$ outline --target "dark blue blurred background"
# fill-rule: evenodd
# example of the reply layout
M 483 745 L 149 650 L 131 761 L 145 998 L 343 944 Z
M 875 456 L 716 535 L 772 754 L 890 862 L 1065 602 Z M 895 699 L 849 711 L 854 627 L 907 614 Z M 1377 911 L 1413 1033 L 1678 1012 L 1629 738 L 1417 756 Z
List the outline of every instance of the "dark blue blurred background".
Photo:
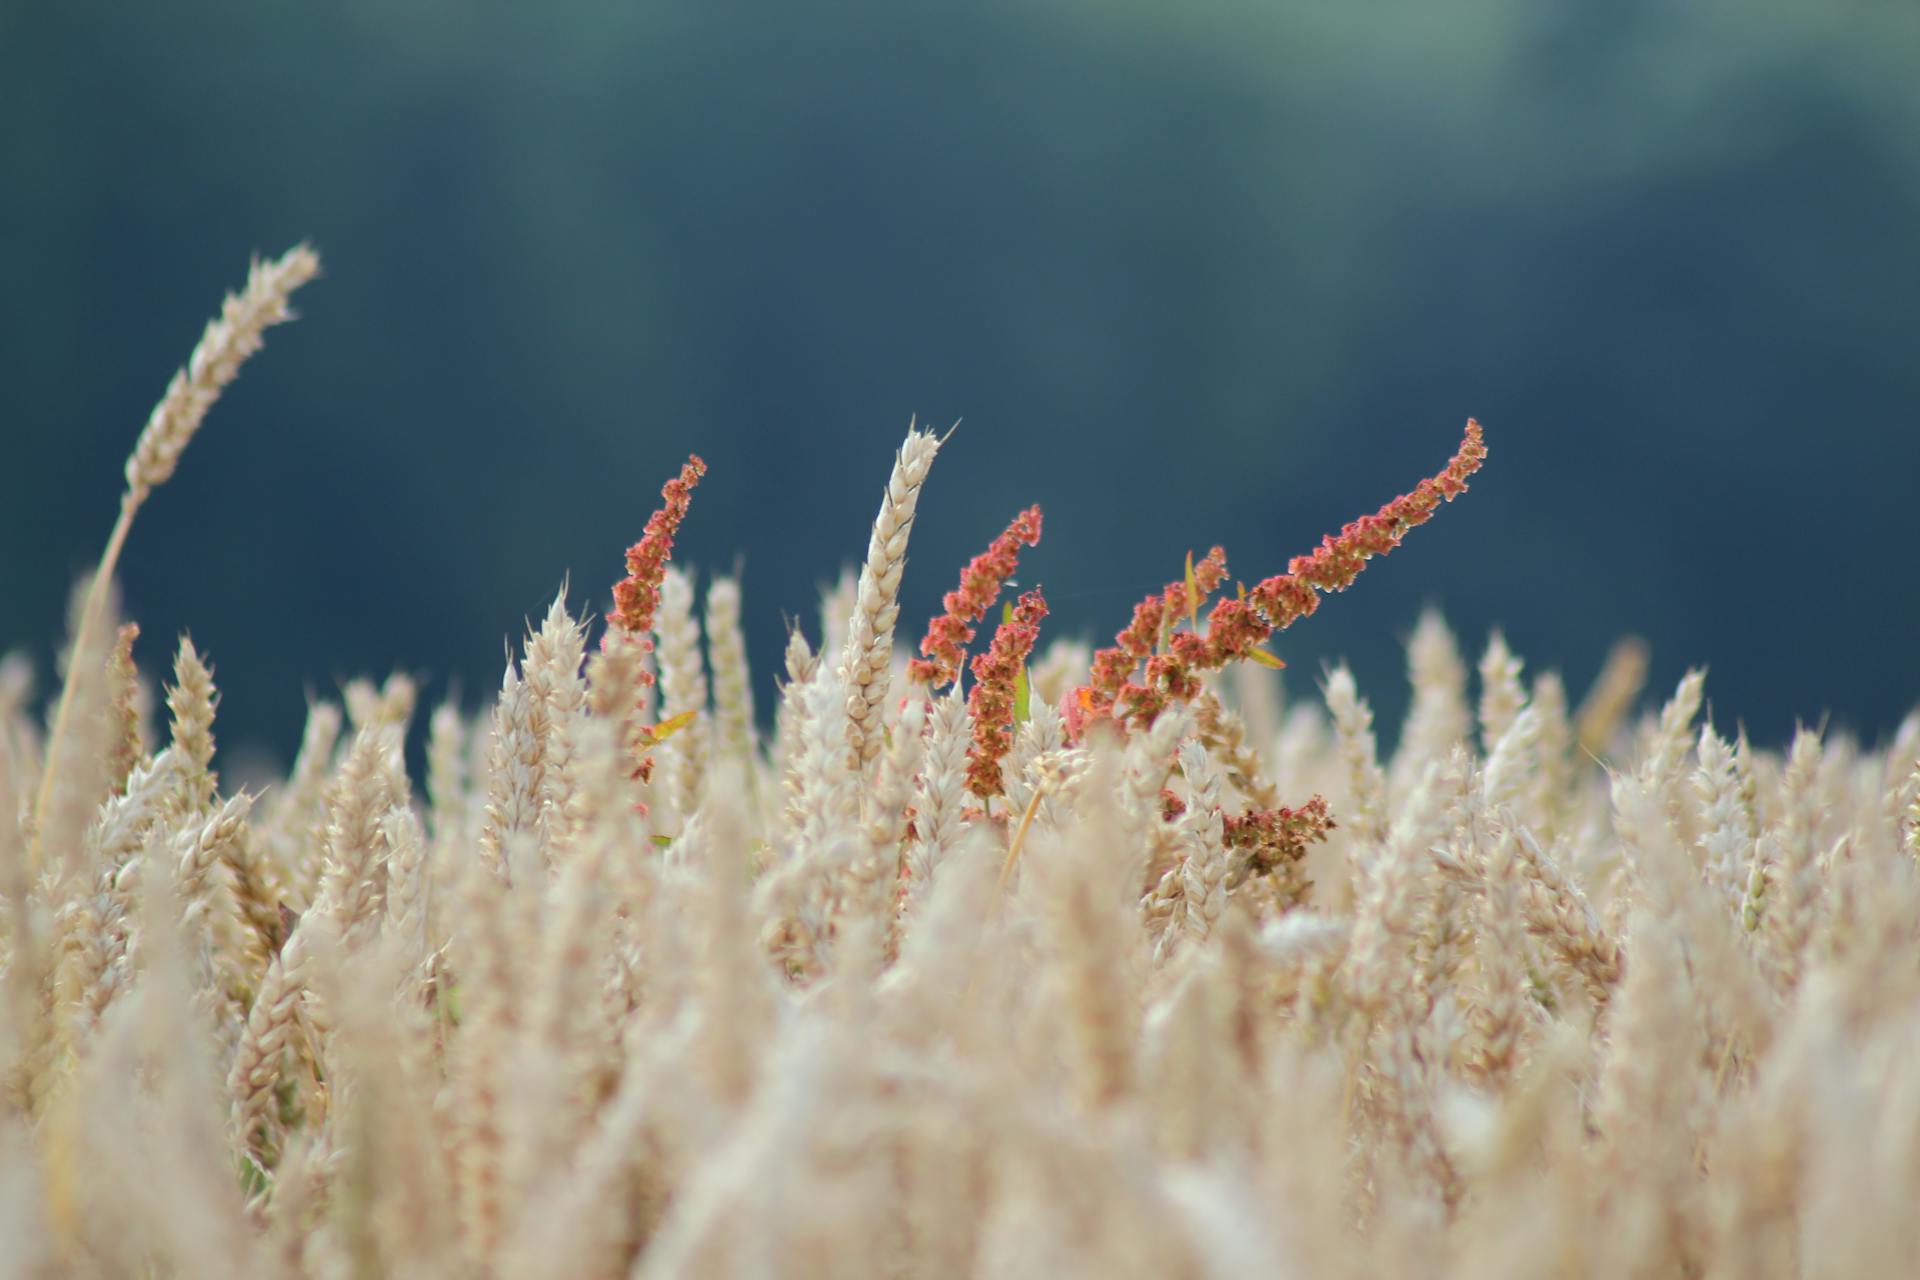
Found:
M 133 534 L 123 579 L 153 667 L 188 628 L 218 666 L 225 740 L 291 748 L 305 692 L 399 665 L 479 694 L 497 683 L 503 644 L 571 572 L 576 602 L 600 610 L 663 480 L 690 449 L 712 464 L 680 546 L 684 561 L 722 570 L 743 556 L 752 656 L 770 675 L 787 613 L 812 620 L 815 587 L 857 556 L 907 419 L 965 423 L 934 469 L 915 532 L 903 623 L 915 635 L 962 563 L 1024 503 L 1044 504 L 1048 536 L 1021 576 L 1046 585 L 1058 628 L 1110 635 L 1138 597 L 1215 540 L 1249 581 L 1442 464 L 1470 414 L 1486 423 L 1493 458 L 1470 494 L 1277 646 L 1304 682 L 1344 654 L 1383 714 L 1402 705 L 1399 642 L 1425 602 L 1439 602 L 1476 654 L 1490 625 L 1581 693 L 1615 636 L 1646 635 L 1659 685 L 1704 662 L 1717 716 L 1776 739 L 1803 717 L 1884 733 L 1920 696 L 1913 511 L 1920 474 L 1920 7 L 1903 0 L 1397 0 L 1341 5 L 1295 0 L 504 4 L 462 0 L 116 4 L 0 4 L 0 600 L 0 645 L 50 653 L 71 577 L 96 557 L 113 515 L 121 463 L 149 408 L 252 253 L 312 239 L 327 269 L 233 389 Z

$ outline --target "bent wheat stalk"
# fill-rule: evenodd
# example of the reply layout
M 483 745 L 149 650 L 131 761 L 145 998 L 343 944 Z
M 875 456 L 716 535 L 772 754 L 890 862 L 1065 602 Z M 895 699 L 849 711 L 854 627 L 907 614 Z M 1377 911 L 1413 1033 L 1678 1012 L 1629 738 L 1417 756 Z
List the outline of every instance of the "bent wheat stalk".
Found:
M 254 259 L 243 291 L 225 297 L 220 315 L 208 323 L 185 368 L 178 370 L 151 415 L 125 465 L 127 484 L 115 525 L 88 588 L 72 644 L 74 659 L 64 682 L 48 744 L 47 760 L 56 760 L 72 714 L 76 684 L 97 677 L 81 659 L 88 653 L 105 603 L 107 590 L 138 510 L 154 490 L 172 476 L 179 457 L 199 429 L 205 415 L 248 358 L 260 349 L 265 329 L 295 317 L 287 305 L 292 293 L 319 273 L 319 257 L 303 242 L 271 262 Z M 60 770 L 49 769 L 43 774 L 34 807 L 34 831 L 28 865 L 37 868 L 42 861 L 44 822 L 60 779 Z

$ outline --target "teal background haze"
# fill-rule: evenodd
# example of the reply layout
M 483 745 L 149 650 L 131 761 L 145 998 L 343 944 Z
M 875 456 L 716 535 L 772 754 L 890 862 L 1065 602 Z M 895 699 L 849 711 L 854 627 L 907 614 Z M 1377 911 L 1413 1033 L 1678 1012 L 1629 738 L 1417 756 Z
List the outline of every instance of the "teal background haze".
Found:
M 306 695 L 400 666 L 475 699 L 497 684 L 504 649 L 570 574 L 574 604 L 600 612 L 664 480 L 690 450 L 710 462 L 676 559 L 713 571 L 743 564 L 750 649 L 766 698 L 789 615 L 818 637 L 815 588 L 857 557 L 908 418 L 960 427 L 933 469 L 913 536 L 901 629 L 913 640 L 964 562 L 1024 504 L 1044 505 L 1047 535 L 1020 575 L 1048 591 L 1051 633 L 1109 637 L 1138 599 L 1215 541 L 1249 582 L 1442 465 L 1470 414 L 1486 424 L 1492 457 L 1473 491 L 1277 644 L 1300 691 L 1343 655 L 1390 726 L 1404 702 L 1400 643 L 1425 603 L 1441 605 L 1473 657 L 1498 625 L 1534 669 L 1561 668 L 1578 697 L 1618 635 L 1647 637 L 1657 686 L 1704 662 L 1716 717 L 1777 741 L 1801 718 L 1882 735 L 1920 698 L 1920 602 L 1913 520 L 1920 451 L 1920 7 L 1907 0 L 1388 0 L 1343 4 L 1274 0 L 528 4 L 457 0 L 7 2 L 0 9 L 0 639 L 49 661 L 70 581 L 99 555 L 135 433 L 249 256 L 312 239 L 327 270 L 238 381 L 134 530 L 122 576 L 150 670 L 188 629 L 218 668 L 223 742 L 291 751 Z

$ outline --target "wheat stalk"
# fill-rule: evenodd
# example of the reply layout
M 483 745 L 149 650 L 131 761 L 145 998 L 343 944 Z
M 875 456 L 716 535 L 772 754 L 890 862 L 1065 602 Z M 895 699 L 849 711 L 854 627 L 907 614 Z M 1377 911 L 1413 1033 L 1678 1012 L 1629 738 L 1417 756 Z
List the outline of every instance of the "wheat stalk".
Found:
M 319 273 L 319 259 L 304 243 L 272 261 L 253 261 L 244 290 L 225 299 L 220 316 L 209 322 L 186 367 L 177 372 L 149 418 L 125 464 L 126 489 L 121 500 L 119 514 L 89 585 L 74 635 L 73 662 L 63 687 L 50 736 L 49 758 L 56 760 L 72 714 L 76 686 L 92 682 L 96 676 L 87 663 L 112 577 L 136 513 L 154 489 L 171 477 L 180 455 L 198 431 L 206 414 L 247 358 L 259 350 L 265 329 L 293 318 L 288 305 L 292 293 Z M 60 773 L 47 770 L 34 806 L 35 834 L 29 864 L 39 866 L 43 856 L 42 832 L 54 800 L 52 790 Z

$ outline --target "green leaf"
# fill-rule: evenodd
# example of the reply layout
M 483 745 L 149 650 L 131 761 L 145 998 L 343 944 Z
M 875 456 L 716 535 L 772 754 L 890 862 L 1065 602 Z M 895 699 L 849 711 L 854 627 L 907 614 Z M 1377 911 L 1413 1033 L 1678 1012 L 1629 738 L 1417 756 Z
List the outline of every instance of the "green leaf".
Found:
M 1023 664 L 1016 674 L 1014 693 L 1014 715 L 1016 724 L 1025 722 L 1030 717 L 1030 685 L 1027 667 Z
M 270 1179 L 265 1171 L 249 1153 L 240 1158 L 240 1178 L 243 1194 L 250 1200 L 263 1195 L 271 1185 Z
M 656 846 L 662 848 L 669 848 L 673 844 L 674 836 L 659 834 L 654 834 L 650 836 L 651 842 Z
M 1190 626 L 1197 630 L 1197 613 L 1200 601 L 1200 593 L 1194 571 L 1192 553 L 1190 549 L 1186 555 L 1184 580 Z
M 1266 649 L 1255 648 L 1249 652 L 1248 657 L 1257 664 L 1273 670 L 1285 669 L 1286 663 Z

